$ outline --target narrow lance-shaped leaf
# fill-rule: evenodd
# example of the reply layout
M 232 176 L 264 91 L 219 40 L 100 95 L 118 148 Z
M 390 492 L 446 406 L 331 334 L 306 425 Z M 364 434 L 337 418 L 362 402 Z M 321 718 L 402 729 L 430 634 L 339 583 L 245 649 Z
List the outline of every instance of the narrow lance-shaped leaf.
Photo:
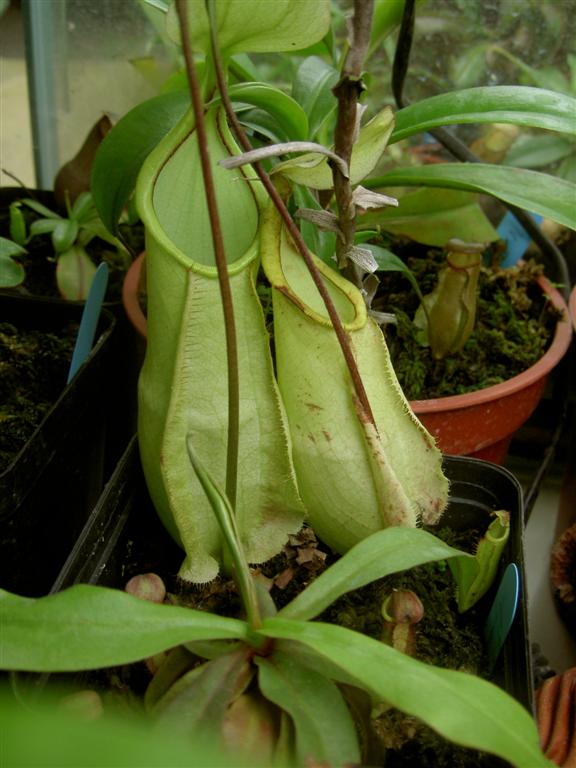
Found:
M 314 622 L 291 621 L 276 617 L 265 620 L 262 632 L 270 637 L 295 641 L 318 656 L 318 666 L 331 671 L 334 679 L 357 685 L 384 702 L 418 718 L 450 740 L 462 745 L 498 755 L 518 768 L 542 768 L 551 766 L 540 750 L 537 730 L 531 715 L 515 700 L 496 686 L 475 676 L 425 664 L 371 638 L 338 626 Z M 308 657 L 314 665 L 314 655 Z
M 9 235 L 12 241 L 18 245 L 23 246 L 25 245 L 27 238 L 27 229 L 26 220 L 21 208 L 22 203 L 19 201 L 15 201 L 9 205 Z
M 358 289 L 320 261 L 316 262 L 349 337 L 377 426 L 371 425 L 353 395 L 352 386 L 339 344 L 323 303 L 305 265 L 289 239 L 275 209 L 270 205 L 263 217 L 261 244 L 263 266 L 273 289 L 273 296 L 277 377 L 288 417 L 299 489 L 308 512 L 308 518 L 320 537 L 339 552 L 344 552 L 371 533 L 389 525 L 414 526 L 419 518 L 431 521 L 439 518 L 447 500 L 447 482 L 441 472 L 441 457 L 432 439 L 412 413 L 397 382 L 380 328 L 366 317 L 366 307 Z
M 576 197 L 576 184 L 539 172 L 511 167 L 473 163 L 450 163 L 400 169 L 364 181 L 365 186 L 372 188 L 408 186 L 440 187 L 465 190 L 489 194 L 506 202 L 539 214 L 572 229 L 576 229 L 576 210 L 574 204 Z
M 187 438 L 186 442 L 189 458 L 196 474 L 209 501 L 220 528 L 224 544 L 223 560 L 226 565 L 230 561 L 235 565 L 234 572 L 235 580 L 242 598 L 243 604 L 251 627 L 260 625 L 260 621 L 255 586 L 243 551 L 233 510 L 225 494 L 214 482 L 207 470 L 202 465 L 194 450 L 192 439 Z
M 515 167 L 532 168 L 544 167 L 576 153 L 576 142 L 560 136 L 545 134 L 543 135 L 527 135 L 519 137 L 505 155 L 504 164 Z
M 190 609 L 156 604 L 136 598 L 122 591 L 86 585 L 77 585 L 54 595 L 36 599 L 20 597 L 4 591 L 0 591 L 0 617 L 3 643 L 1 667 L 8 670 L 18 670 L 55 672 L 91 669 L 128 663 L 146 658 L 181 643 L 195 640 L 240 639 L 247 637 L 248 628 L 245 622 Z
M 324 762 L 331 765 L 355 764 L 360 762 L 360 754 L 353 720 L 340 692 L 336 685 L 324 676 L 304 667 L 288 655 L 275 651 L 271 656 L 254 658 L 259 670 L 258 678 L 261 691 L 270 700 L 290 714 L 295 724 L 296 756 L 298 765 Z
M 35 200 L 27 198 L 20 202 L 33 210 L 40 215 L 48 218 L 59 219 L 63 218 L 61 216 Z
M 376 532 L 357 544 L 305 588 L 302 592 L 280 611 L 278 615 L 284 618 L 306 620 L 314 618 L 342 595 L 390 574 L 430 562 L 458 557 L 465 561 L 473 558 L 459 550 L 451 547 L 433 535 L 421 529 L 413 528 L 391 527 L 384 530 Z
M 9 270 L 14 277 L 17 270 L 23 280 L 24 278 L 24 269 L 13 257 L 21 255 L 27 252 L 23 246 L 13 241 L 0 236 L 0 258 L 2 261 L 3 269 Z M 19 283 L 13 283 L 1 282 L 2 285 L 15 285 Z M 0 280 L 9 277 L 3 271 Z
M 192 745 L 189 740 L 150 729 L 150 722 L 133 712 L 130 718 L 111 715 L 93 721 L 85 721 L 76 714 L 67 713 L 62 706 L 61 697 L 44 697 L 32 707 L 15 706 L 14 696 L 5 692 L 0 700 L 0 717 L 3 729 L 2 742 L 2 760 L 6 766 L 57 766 L 61 768 L 77 768 L 81 766 L 96 765 L 100 768 L 182 768 L 230 768 L 229 756 L 225 756 L 216 744 L 207 737 L 197 737 Z M 236 754 L 234 762 L 235 768 L 254 768 L 253 762 Z
M 414 274 L 403 260 L 393 253 L 384 248 L 367 242 L 364 247 L 370 250 L 378 266 L 378 271 L 397 271 L 403 273 L 407 280 L 409 281 L 418 297 L 422 300 L 423 296 Z
M 14 287 L 21 284 L 26 278 L 24 267 L 10 256 L 2 252 L 2 244 L 0 241 L 0 287 Z
M 194 738 L 209 732 L 216 742 L 221 739 L 223 723 L 227 708 L 246 688 L 253 677 L 254 669 L 248 660 L 249 651 L 244 647 L 196 667 L 179 678 L 156 704 L 153 709 L 156 718 L 173 731 L 188 735 Z
M 231 101 L 249 104 L 263 109 L 277 120 L 291 140 L 304 141 L 308 138 L 308 118 L 306 112 L 295 99 L 276 88 L 265 83 L 255 82 L 248 82 L 231 85 L 228 92 Z M 220 104 L 220 98 L 216 97 L 209 106 Z
M 478 196 L 469 192 L 456 190 L 426 188 L 403 194 L 398 208 L 389 208 L 366 212 L 357 218 L 357 230 L 363 231 L 378 228 L 389 233 L 407 236 L 421 243 L 444 248 L 449 239 L 456 238 L 468 241 L 483 242 L 492 242 L 499 239 L 499 235 L 488 219 L 478 203 Z
M 92 170 L 91 187 L 96 207 L 104 224 L 112 234 L 117 234 L 119 218 L 135 187 L 137 178 L 143 163 L 152 150 L 167 133 L 177 124 L 189 107 L 190 99 L 187 91 L 177 91 L 161 95 L 140 104 L 124 116 L 108 134 L 98 149 Z
M 574 116 L 576 109 L 576 98 L 553 91 L 523 86 L 495 86 L 464 89 L 435 96 L 403 108 L 396 113 L 396 125 L 389 142 L 394 143 L 408 137 L 442 125 L 472 123 L 512 123 L 526 127 L 539 128 L 575 135 L 576 127 Z
M 368 56 L 370 56 L 379 49 L 383 42 L 394 30 L 401 23 L 405 0 L 376 0 L 374 7 L 374 14 L 371 32 Z
M 292 91 L 292 96 L 302 107 L 308 116 L 309 126 L 309 139 L 315 139 L 319 130 L 336 107 L 336 101 L 331 90 L 340 77 L 337 70 L 321 58 L 313 56 L 304 59 L 296 71 Z

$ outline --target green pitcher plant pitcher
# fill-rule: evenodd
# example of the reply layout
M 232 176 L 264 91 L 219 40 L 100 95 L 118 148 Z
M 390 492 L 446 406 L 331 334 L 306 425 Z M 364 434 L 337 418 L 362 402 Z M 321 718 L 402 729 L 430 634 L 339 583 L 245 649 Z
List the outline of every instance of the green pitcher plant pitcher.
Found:
M 381 527 L 436 521 L 445 506 L 448 488 L 441 471 L 441 456 L 433 441 L 413 415 L 397 383 L 381 331 L 368 316 L 359 290 L 329 267 L 320 265 L 351 341 L 377 422 L 369 425 L 358 411 L 337 339 L 303 263 L 290 245 L 273 208 L 265 208 L 266 196 L 250 167 L 229 172 L 216 163 L 239 152 L 220 108 L 210 108 L 205 115 L 238 329 L 241 400 L 238 495 L 235 514 L 249 563 L 261 563 L 280 551 L 289 533 L 297 532 L 306 516 L 322 538 L 340 553 Z M 136 199 L 147 231 L 148 347 L 139 385 L 139 430 L 142 461 L 151 496 L 164 522 L 186 551 L 181 577 L 198 583 L 215 577 L 223 560 L 222 541 L 209 505 L 189 463 L 185 448 L 187 434 L 218 483 L 224 481 L 227 427 L 226 352 L 222 310 L 192 116 L 188 113 L 148 158 L 140 174 Z M 268 277 L 274 287 L 274 320 L 278 383 L 275 376 L 263 313 L 255 287 L 261 252 Z

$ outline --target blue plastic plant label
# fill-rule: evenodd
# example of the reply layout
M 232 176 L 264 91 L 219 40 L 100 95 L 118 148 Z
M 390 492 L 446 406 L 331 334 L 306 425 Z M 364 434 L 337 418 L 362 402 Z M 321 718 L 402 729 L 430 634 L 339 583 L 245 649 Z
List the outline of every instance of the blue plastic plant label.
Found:
M 485 626 L 485 636 L 490 666 L 494 664 L 512 625 L 517 610 L 520 590 L 520 578 L 518 566 L 514 563 L 510 563 L 505 570 Z
M 497 228 L 500 238 L 506 241 L 507 245 L 501 264 L 502 267 L 512 267 L 522 258 L 531 240 L 531 237 L 528 233 L 516 218 L 513 213 L 509 211 L 505 215 Z M 543 216 L 531 212 L 531 216 L 538 225 L 542 222 Z

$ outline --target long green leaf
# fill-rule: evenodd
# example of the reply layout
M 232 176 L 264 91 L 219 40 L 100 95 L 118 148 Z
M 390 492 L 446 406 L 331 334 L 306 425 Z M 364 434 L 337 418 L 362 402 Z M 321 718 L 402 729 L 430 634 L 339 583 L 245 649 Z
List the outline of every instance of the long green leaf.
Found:
M 574 116 L 576 109 L 576 98 L 548 90 L 523 86 L 496 86 L 471 88 L 447 93 L 429 98 L 399 110 L 396 116 L 396 126 L 389 143 L 393 143 L 413 135 L 442 125 L 472 123 L 512 123 L 526 127 L 541 128 L 574 135 L 576 131 L 576 123 Z
M 247 637 L 247 625 L 242 621 L 178 607 L 154 604 L 134 597 L 121 591 L 86 585 L 77 585 L 60 593 L 37 599 L 25 598 L 0 590 L 0 624 L 2 628 L 2 650 L 0 665 L 3 669 L 47 672 L 84 670 L 128 663 L 154 655 L 178 644 L 195 640 L 240 639 Z
M 306 138 L 313 139 L 327 118 L 336 108 L 336 100 L 331 90 L 338 80 L 339 74 L 337 70 L 321 58 L 313 56 L 305 59 L 299 67 L 296 73 L 293 85 L 292 96 L 301 106 L 308 116 L 309 126 L 309 134 Z
M 319 614 L 340 596 L 387 575 L 425 563 L 457 556 L 464 556 L 462 552 L 449 546 L 431 534 L 421 529 L 397 526 L 384 529 L 373 534 L 357 544 L 313 582 L 292 601 L 279 612 L 280 617 L 294 619 L 311 619 Z
M 215 743 L 206 737 L 187 740 L 151 729 L 149 721 L 137 718 L 134 712 L 129 720 L 109 715 L 94 721 L 86 722 L 77 716 L 67 713 L 56 699 L 50 698 L 31 708 L 16 707 L 13 696 L 5 692 L 0 700 L 0 719 L 2 723 L 2 764 L 14 768 L 110 768 L 221 768 L 230 768 L 230 757 L 222 752 Z M 235 768 L 253 768 L 253 762 L 236 755 L 234 763 Z
M 195 450 L 192 437 L 188 435 L 186 441 L 186 445 L 190 461 L 218 522 L 225 545 L 225 553 L 222 558 L 226 561 L 228 552 L 235 567 L 234 572 L 237 585 L 241 595 L 243 604 L 250 626 L 260 626 L 260 619 L 256 594 L 255 583 L 251 576 L 242 545 L 234 513 L 229 500 L 224 492 L 217 484 L 202 463 Z
M 251 82 L 236 84 L 229 87 L 229 97 L 234 102 L 241 102 L 253 105 L 266 111 L 278 121 L 290 139 L 305 141 L 308 137 L 308 118 L 306 112 L 295 99 L 276 88 L 264 83 Z M 216 97 L 211 104 L 219 103 L 220 99 Z
M 545 134 L 541 135 L 526 135 L 518 139 L 507 153 L 504 159 L 504 163 L 515 167 L 534 168 L 542 167 L 556 162 L 576 152 L 576 145 L 574 141 L 561 136 Z
M 254 669 L 248 661 L 248 649 L 245 647 L 203 664 L 180 677 L 153 708 L 158 719 L 175 731 L 194 736 L 210 733 L 216 739 L 221 733 L 225 714 L 228 707 L 247 687 L 254 674 Z
M 342 627 L 314 622 L 289 621 L 275 617 L 266 620 L 262 631 L 269 637 L 296 641 L 315 652 L 322 660 L 326 659 L 335 670 L 341 670 L 346 681 L 352 677 L 358 686 L 404 712 L 420 719 L 448 739 L 468 747 L 496 754 L 519 768 L 538 768 L 551 765 L 540 752 L 537 730 L 531 716 L 519 703 L 493 684 L 472 675 L 427 665 L 380 642 Z
M 215 4 L 216 30 L 220 46 L 224 57 L 242 52 L 256 53 L 301 50 L 321 40 L 328 31 L 330 23 L 330 0 L 284 0 L 272 3 L 267 0 L 220 0 Z M 187 5 L 191 43 L 194 51 L 207 53 L 211 50 L 208 18 L 204 2 L 200 0 L 190 0 Z M 173 41 L 180 43 L 180 30 L 174 2 L 168 10 L 166 30 Z
M 524 209 L 537 213 L 572 229 L 576 229 L 576 185 L 568 181 L 539 172 L 511 167 L 476 163 L 449 163 L 430 166 L 415 167 L 395 170 L 375 178 L 367 179 L 363 182 L 364 186 L 372 188 L 410 186 L 442 187 L 486 193 Z
M 323 675 L 304 667 L 288 655 L 276 651 L 269 657 L 254 657 L 259 670 L 259 682 L 262 693 L 270 700 L 289 713 L 295 724 L 297 758 L 300 765 L 323 762 L 333 765 L 360 763 L 360 754 L 354 724 L 349 711 L 337 686 Z
M 158 143 L 181 118 L 189 106 L 189 96 L 187 91 L 176 91 L 161 95 L 140 104 L 123 117 L 107 135 L 98 150 L 94 163 L 91 180 L 91 188 L 95 204 L 103 222 L 112 234 L 118 234 L 118 221 L 123 209 L 134 189 L 137 177 L 143 162 Z
M 391 207 L 374 211 L 368 211 L 359 218 L 358 225 L 359 230 L 378 228 L 397 235 L 403 235 L 425 244 L 443 248 L 451 238 L 458 238 L 468 242 L 492 242 L 500 237 L 478 204 L 476 195 L 458 190 L 434 189 L 424 188 L 403 196 L 397 209 Z
M 379 49 L 383 42 L 394 29 L 400 24 L 404 8 L 405 0 L 376 0 L 374 7 L 374 11 L 368 56 L 370 57 L 373 53 Z
M 32 199 L 27 198 L 20 201 L 25 205 L 37 213 L 42 216 L 46 216 L 48 218 L 59 219 L 63 218 L 61 216 L 42 204 Z
M 370 250 L 378 266 L 378 271 L 401 271 L 411 284 L 421 302 L 424 298 L 414 274 L 404 261 L 391 251 L 373 244 L 367 243 L 363 246 Z
M 19 255 L 27 252 L 25 248 L 13 241 L 3 237 L 0 237 L 0 257 L 10 257 Z
M 25 271 L 22 265 L 20 264 L 8 255 L 6 255 L 0 251 L 0 287 L 14 287 L 21 284 L 25 279 Z

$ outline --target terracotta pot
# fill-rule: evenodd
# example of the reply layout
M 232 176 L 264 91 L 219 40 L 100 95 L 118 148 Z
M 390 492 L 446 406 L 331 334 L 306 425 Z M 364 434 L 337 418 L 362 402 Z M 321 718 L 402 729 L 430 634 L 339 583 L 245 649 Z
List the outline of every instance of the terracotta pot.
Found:
M 546 757 L 562 768 L 576 768 L 576 666 L 561 674 L 548 679 L 536 692 L 536 712 L 541 745 Z
M 540 285 L 555 306 L 562 311 L 565 319 L 559 321 L 552 344 L 542 358 L 534 365 L 522 373 L 505 382 L 470 393 L 427 400 L 410 401 L 412 408 L 424 425 L 436 438 L 443 453 L 454 455 L 467 455 L 499 463 L 503 462 L 513 433 L 528 419 L 535 409 L 542 396 L 548 374 L 562 358 L 567 350 L 571 339 L 571 330 L 566 303 L 559 292 L 544 278 L 540 278 Z M 139 302 L 138 296 L 143 258 L 143 253 L 134 262 L 127 274 L 123 292 L 124 305 L 129 318 L 141 336 L 146 339 L 146 319 Z
M 569 304 L 569 310 L 572 323 L 575 331 L 576 329 L 576 286 L 574 286 L 570 295 Z
M 503 462 L 513 433 L 531 416 L 542 396 L 548 375 L 566 353 L 571 341 L 571 325 L 568 319 L 566 303 L 559 292 L 544 278 L 540 278 L 539 283 L 555 307 L 562 311 L 564 318 L 558 322 L 554 338 L 550 347 L 538 362 L 522 373 L 502 383 L 470 393 L 433 399 L 412 401 L 411 405 L 420 420 L 435 437 L 441 450 L 446 454 L 472 456 L 499 463 Z
M 122 296 L 122 301 L 127 315 L 131 323 L 137 332 L 143 339 L 147 339 L 147 321 L 139 300 L 140 295 L 144 281 L 142 268 L 144 263 L 145 254 L 141 253 L 134 261 L 128 270 L 123 283 Z

